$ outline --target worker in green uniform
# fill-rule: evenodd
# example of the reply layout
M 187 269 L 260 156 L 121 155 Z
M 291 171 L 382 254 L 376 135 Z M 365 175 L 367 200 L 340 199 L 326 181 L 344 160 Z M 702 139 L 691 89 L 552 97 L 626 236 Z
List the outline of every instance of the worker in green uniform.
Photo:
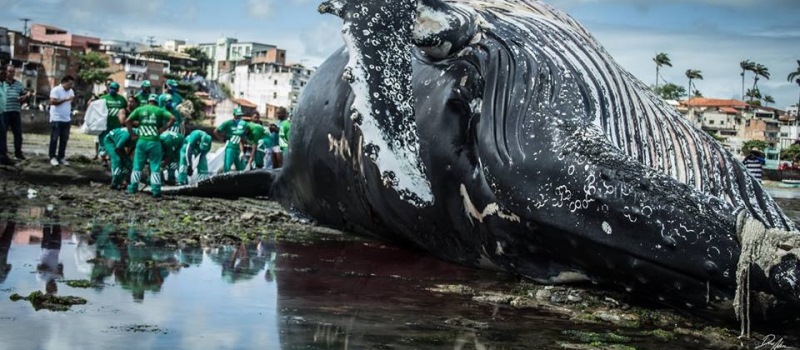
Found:
M 108 132 L 103 141 L 103 146 L 110 159 L 110 164 L 112 176 L 111 189 L 115 190 L 120 189 L 125 178 L 131 170 L 131 162 L 128 149 L 134 147 L 135 145 L 127 128 L 119 127 Z
M 178 110 L 178 106 L 183 102 L 183 98 L 178 92 L 178 84 L 175 80 L 171 79 L 166 83 L 164 92 L 158 98 L 158 106 L 167 110 L 170 114 L 174 116 L 176 120 L 175 124 L 171 127 L 170 131 L 173 131 L 184 136 L 183 122 L 184 124 L 184 118 Z
M 242 118 L 243 114 L 242 110 L 238 107 L 233 110 L 233 119 L 222 123 L 214 132 L 215 136 L 220 139 L 227 141 L 226 144 L 223 173 L 229 172 L 234 164 L 238 171 L 245 171 L 245 165 L 240 156 L 243 147 L 242 138 L 247 130 L 246 123 Z
M 132 112 L 127 121 L 127 129 L 133 139 L 138 139 L 134 157 L 133 170 L 127 192 L 134 195 L 138 190 L 142 170 L 146 161 L 149 162 L 151 175 L 150 179 L 151 191 L 154 197 L 161 197 L 161 175 L 162 147 L 159 135 L 175 124 L 175 117 L 165 110 L 157 106 L 158 97 L 152 93 L 148 99 L 148 105 L 139 107 Z M 138 124 L 138 135 L 134 134 L 132 130 L 134 124 Z
M 291 122 L 288 117 L 288 114 L 285 108 L 281 108 L 278 113 L 279 125 L 278 123 L 279 131 L 279 144 L 282 152 L 285 156 L 289 143 L 290 134 L 291 126 Z
M 184 185 L 188 184 L 188 177 L 192 172 L 192 155 L 196 153 L 199 157 L 197 168 L 198 174 L 198 179 L 201 181 L 207 178 L 208 174 L 208 167 L 206 155 L 211 150 L 212 137 L 201 130 L 195 130 L 186 137 L 180 152 L 178 179 L 178 185 Z
M 245 138 L 249 147 L 251 148 L 250 157 L 249 157 L 245 168 L 250 170 L 255 160 L 255 169 L 260 169 L 264 167 L 264 161 L 266 152 L 266 148 L 261 149 L 262 140 L 268 133 L 266 129 L 260 124 L 247 122 L 246 125 L 248 131 Z M 269 137 L 271 143 L 271 136 L 270 138 Z
M 173 131 L 164 131 L 160 136 L 163 152 L 163 163 L 167 171 L 167 178 L 166 183 L 172 185 L 176 184 L 176 172 L 178 169 L 178 164 L 180 156 L 180 151 L 184 141 L 184 137 L 181 135 Z
M 99 99 L 104 100 L 108 110 L 106 130 L 101 133 L 98 137 L 98 145 L 103 145 L 106 135 L 112 130 L 122 127 L 125 119 L 126 109 L 128 105 L 126 98 L 119 94 L 120 85 L 113 81 L 108 84 L 108 93 L 99 97 Z M 105 164 L 109 155 L 105 153 L 105 148 L 101 147 L 98 151 L 98 155 Z
M 148 99 L 151 92 L 151 84 L 149 80 L 144 80 L 141 85 L 141 90 L 134 95 L 134 99 L 135 98 L 139 106 L 144 106 L 148 104 Z

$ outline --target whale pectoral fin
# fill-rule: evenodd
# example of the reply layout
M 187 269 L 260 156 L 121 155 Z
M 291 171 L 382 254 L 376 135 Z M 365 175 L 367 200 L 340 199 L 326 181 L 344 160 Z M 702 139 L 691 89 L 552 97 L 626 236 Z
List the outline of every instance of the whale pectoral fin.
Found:
M 205 197 L 224 198 L 234 199 L 239 198 L 271 197 L 276 193 L 275 186 L 281 173 L 280 169 L 275 170 L 259 170 L 216 175 L 189 185 L 173 187 L 166 187 L 162 189 L 162 195 Z

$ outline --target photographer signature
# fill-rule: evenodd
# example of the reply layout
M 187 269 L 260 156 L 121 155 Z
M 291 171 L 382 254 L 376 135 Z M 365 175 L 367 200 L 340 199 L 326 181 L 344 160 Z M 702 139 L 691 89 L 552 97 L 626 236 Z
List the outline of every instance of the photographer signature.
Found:
M 761 345 L 758 346 L 754 349 L 764 349 L 775 350 L 787 348 L 784 344 L 783 338 L 778 338 L 774 335 L 767 335 L 762 341 Z

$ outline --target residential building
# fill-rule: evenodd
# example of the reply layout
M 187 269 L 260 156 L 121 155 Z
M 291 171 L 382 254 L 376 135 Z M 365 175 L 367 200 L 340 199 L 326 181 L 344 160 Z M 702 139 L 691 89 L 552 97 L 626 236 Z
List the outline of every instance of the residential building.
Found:
M 8 29 L 4 27 L 0 27 L 0 62 L 4 63 L 10 61 L 11 57 L 11 52 L 10 41 L 8 35 Z
M 30 29 L 31 31 L 31 38 L 34 40 L 47 43 L 52 43 L 66 46 L 78 51 L 84 51 L 99 50 L 101 45 L 100 38 L 77 35 L 68 33 L 66 30 L 52 26 L 40 24 L 33 24 Z
M 798 107 L 799 106 L 796 105 L 788 107 L 786 111 L 787 115 L 795 117 L 800 117 L 800 114 L 798 114 Z
M 777 146 L 779 143 L 779 136 L 781 131 L 780 122 L 776 119 L 765 119 L 753 118 L 745 122 L 745 128 L 740 133 L 744 139 L 751 140 L 759 140 L 767 142 L 769 144 L 773 144 Z
M 198 46 L 213 62 L 210 67 L 205 68 L 208 73 L 207 79 L 214 80 L 218 80 L 222 75 L 231 74 L 238 62 L 247 60 L 257 52 L 266 52 L 272 49 L 278 49 L 273 45 L 264 44 L 252 42 L 240 42 L 234 38 L 220 38 L 214 43 L 199 44 Z
M 141 87 L 143 80 L 149 80 L 151 84 L 153 93 L 160 93 L 166 81 L 165 74 L 170 72 L 170 62 L 166 60 L 158 59 L 145 56 L 123 53 L 113 53 L 109 55 L 109 70 L 114 73 L 109 77 L 121 85 L 123 90 L 122 93 L 128 95 L 135 94 Z
M 130 53 L 132 54 L 141 53 L 149 50 L 149 47 L 145 44 L 137 42 L 126 41 L 118 40 L 101 40 L 100 51 L 106 52 L 108 53 L 112 52 L 121 53 Z
M 162 45 L 163 50 L 167 51 L 180 52 L 179 47 L 186 44 L 186 41 L 182 40 L 166 40 Z
M 289 66 L 267 62 L 260 63 L 247 63 L 237 66 L 235 72 L 235 79 L 233 83 L 232 92 L 235 97 L 253 102 L 256 106 L 256 110 L 267 118 L 274 118 L 275 107 L 285 107 L 290 113 L 294 113 L 299 96 L 312 74 L 311 70 L 299 64 Z
M 31 89 L 41 99 L 45 99 L 49 95 L 50 89 L 60 83 L 61 78 L 66 75 L 75 75 L 77 68 L 75 61 L 72 56 L 72 48 L 62 45 L 42 42 L 34 40 L 16 31 L 7 31 L 7 38 L 9 43 L 10 59 L 11 64 L 18 68 L 16 79 L 20 80 L 27 89 Z

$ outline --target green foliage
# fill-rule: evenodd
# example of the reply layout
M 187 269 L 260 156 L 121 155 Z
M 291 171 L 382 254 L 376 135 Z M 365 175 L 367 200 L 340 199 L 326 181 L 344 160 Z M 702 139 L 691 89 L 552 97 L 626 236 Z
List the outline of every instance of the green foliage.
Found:
M 742 152 L 745 153 L 751 149 L 755 148 L 756 149 L 760 151 L 762 151 L 765 149 L 769 146 L 767 142 L 759 140 L 749 140 L 751 141 L 744 142 L 742 146 Z
M 781 151 L 781 160 L 794 161 L 796 158 L 800 157 L 800 145 L 798 144 L 794 144 L 789 147 Z
M 194 47 L 185 50 L 185 53 L 197 60 L 196 64 L 199 68 L 197 71 L 200 76 L 206 76 L 205 66 L 206 67 L 213 64 L 213 61 L 207 56 L 205 52 L 198 48 Z
M 655 87 L 654 90 L 658 95 L 667 100 L 679 100 L 687 95 L 686 89 L 683 87 L 672 83 L 668 83 L 661 86 Z
M 220 87 L 223 92 L 227 98 L 232 98 L 233 95 L 231 90 L 229 86 L 226 84 L 220 84 Z
M 707 133 L 711 135 L 714 139 L 721 143 L 723 143 L 727 141 L 727 138 L 722 137 L 718 135 L 715 131 L 708 130 Z
M 102 84 L 110 75 L 112 73 L 106 70 L 109 66 L 107 58 L 102 54 L 95 52 L 90 52 L 86 53 L 81 53 L 77 54 L 78 60 L 77 86 L 84 89 L 90 88 L 96 84 Z

